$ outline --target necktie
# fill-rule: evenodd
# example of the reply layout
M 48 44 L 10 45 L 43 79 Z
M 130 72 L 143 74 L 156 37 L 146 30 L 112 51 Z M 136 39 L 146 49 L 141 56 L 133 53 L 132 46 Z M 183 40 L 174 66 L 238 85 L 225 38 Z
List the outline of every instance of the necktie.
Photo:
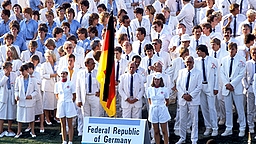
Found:
M 186 84 L 186 91 L 188 91 L 190 78 L 190 71 L 188 71 L 188 74 Z
M 133 98 L 133 75 L 131 75 L 130 88 L 130 97 Z
M 126 55 L 126 58 L 129 62 L 129 55 Z
M 8 76 L 7 85 L 8 90 L 11 89 L 10 78 L 10 76 Z
M 141 54 L 141 47 L 142 43 L 140 43 L 138 52 L 139 54 L 140 56 Z
M 232 67 L 234 58 L 232 56 L 231 60 L 229 72 L 229 77 L 231 77 L 232 71 Z
M 256 63 L 254 64 L 255 68 L 255 74 L 256 72 Z
M 83 12 L 82 15 L 80 19 L 80 24 L 81 24 L 84 16 Z
M 182 10 L 180 8 L 180 1 L 178 0 L 176 0 L 177 4 L 177 11 L 178 11 Z
M 160 33 L 158 33 L 158 40 L 160 37 Z
M 243 0 L 241 0 L 239 8 L 240 8 L 240 14 L 242 14 L 243 4 Z
M 226 49 L 228 52 L 228 46 L 229 42 L 226 42 Z
M 35 53 L 30 52 L 30 57 Z
M 196 40 L 196 46 L 197 48 L 199 44 L 199 40 Z
M 130 42 L 130 38 L 129 27 L 127 27 L 127 33 L 128 39 Z
M 150 58 L 149 61 L 148 66 L 151 66 L 152 65 L 151 60 Z M 148 69 L 148 73 L 149 75 L 151 70 L 149 69 Z
M 181 46 L 181 37 L 179 37 L 178 47 L 180 44 Z
M 92 92 L 92 88 L 91 84 L 92 86 L 92 81 L 91 72 L 89 72 L 89 80 L 88 84 L 89 86 L 89 90 L 88 90 L 90 94 Z
M 163 4 L 161 2 L 161 8 L 163 8 Z
M 118 60 L 117 64 L 116 73 L 116 81 L 118 81 L 119 77 L 119 69 L 120 65 L 119 67 L 120 62 Z
M 250 22 L 250 33 L 252 33 L 253 27 L 252 26 L 252 22 Z
M 214 27 L 212 31 L 215 33 L 215 29 Z
M 157 56 L 160 57 L 159 52 L 157 52 Z
M 204 60 L 205 62 L 205 59 L 202 59 L 202 63 L 203 73 L 203 79 L 205 83 L 207 81 L 206 76 L 205 64 Z
M 233 33 L 234 31 L 233 37 L 236 37 L 236 27 L 237 23 L 236 20 L 236 16 L 234 16 L 234 24 Z

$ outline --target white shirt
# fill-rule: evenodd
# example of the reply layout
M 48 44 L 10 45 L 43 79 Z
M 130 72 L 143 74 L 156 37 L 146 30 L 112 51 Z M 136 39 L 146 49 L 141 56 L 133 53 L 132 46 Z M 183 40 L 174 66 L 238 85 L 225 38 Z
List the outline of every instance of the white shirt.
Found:
M 134 41 L 132 45 L 133 51 L 135 53 L 139 55 L 139 51 L 140 43 L 141 43 L 141 54 L 140 55 L 142 58 L 146 56 L 145 55 L 144 48 L 146 44 L 150 44 L 151 42 L 148 40 L 145 39 L 141 42 L 138 40 Z
M 195 14 L 195 11 L 193 5 L 190 3 L 188 3 L 185 5 L 184 6 L 177 17 L 178 21 L 182 23 L 186 26 L 186 34 L 190 34 L 188 35 L 192 34 L 193 23 L 193 19 Z
M 82 11 L 79 11 L 77 15 L 76 19 L 81 25 L 81 27 L 85 27 L 87 29 L 89 26 L 89 17 L 91 13 L 88 11 L 82 16 Z M 81 20 L 82 17 L 82 22 Z
M 140 68 L 141 67 L 145 70 L 147 74 L 149 74 L 148 71 L 149 61 L 149 57 L 147 56 L 143 58 L 142 59 L 140 64 Z M 152 58 L 151 56 L 151 66 L 155 65 L 153 64 L 155 63 L 160 61 L 160 62 L 164 64 L 164 60 L 162 58 L 155 55 L 154 54 Z M 167 66 L 163 65 L 163 69 Z M 150 70 L 150 74 L 151 73 L 154 71 Z
M 229 27 L 232 29 L 232 34 L 234 34 L 234 23 L 235 19 L 233 15 L 230 13 L 231 14 L 226 14 L 228 15 L 224 16 L 222 20 L 223 20 L 222 23 L 222 27 L 223 27 L 228 23 L 228 19 L 231 15 L 232 16 L 232 20 Z M 240 14 L 236 15 L 236 36 L 240 35 L 239 34 L 238 31 L 240 23 L 241 23 L 246 20 L 246 17 L 244 15 Z
M 137 18 L 131 20 L 130 26 L 132 30 L 134 40 L 133 38 L 133 41 L 137 40 L 136 36 L 136 32 L 137 28 L 142 27 L 144 27 L 146 31 L 146 36 L 145 36 L 147 40 L 151 39 L 149 38 L 150 34 L 150 22 L 148 18 L 144 17 L 142 17 L 142 22 L 141 20 L 140 24 Z

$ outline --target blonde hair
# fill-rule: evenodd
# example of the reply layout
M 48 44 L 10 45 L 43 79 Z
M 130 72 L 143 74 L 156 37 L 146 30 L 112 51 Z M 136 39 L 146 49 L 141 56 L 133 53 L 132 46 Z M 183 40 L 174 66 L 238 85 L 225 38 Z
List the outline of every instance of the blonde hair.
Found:
M 10 50 L 12 54 L 11 56 L 12 60 L 20 59 L 17 52 L 15 47 L 13 46 L 9 46 L 7 51 L 6 52 L 6 59 L 7 61 L 11 61 L 10 57 L 7 56 L 8 49 L 9 50 Z
M 47 56 L 51 56 L 54 62 L 56 62 L 56 56 L 53 50 L 46 50 L 45 55 L 44 53 L 45 57 Z
M 99 16 L 100 23 L 104 23 L 104 19 L 107 18 L 111 17 L 109 16 L 111 15 L 107 12 L 102 12 Z

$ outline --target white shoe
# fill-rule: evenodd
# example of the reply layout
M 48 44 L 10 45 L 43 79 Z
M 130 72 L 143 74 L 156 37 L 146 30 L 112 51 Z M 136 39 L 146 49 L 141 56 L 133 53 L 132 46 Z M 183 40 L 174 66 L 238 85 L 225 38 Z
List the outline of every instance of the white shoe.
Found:
M 181 144 L 186 143 L 185 139 L 180 138 L 178 142 L 174 143 L 177 144 Z
M 82 136 L 83 133 L 79 132 L 78 135 L 78 136 Z
M 25 129 L 25 132 L 28 132 L 32 129 L 29 127 Z
M 7 133 L 7 131 L 5 131 L 0 134 L 0 138 L 4 137 Z
M 63 141 L 62 144 L 67 144 L 67 141 Z
M 249 128 L 249 132 L 251 133 L 255 133 L 254 128 Z
M 212 130 L 211 128 L 206 128 L 205 133 L 204 131 L 204 136 L 206 136 L 211 135 L 209 134 L 213 131 Z
M 218 123 L 220 125 L 224 125 L 225 123 L 225 119 L 220 119 Z
M 221 136 L 225 136 L 232 135 L 232 130 L 225 130 L 225 132 L 221 134 Z
M 176 136 L 179 136 L 179 130 L 175 130 L 174 133 Z
M 37 136 L 31 132 L 30 131 L 30 136 L 31 134 L 32 138 L 35 138 Z
M 218 130 L 213 130 L 211 136 L 217 136 L 218 134 Z
M 155 139 L 154 138 L 151 140 L 151 144 L 155 144 Z
M 240 137 L 244 137 L 245 133 L 245 130 L 240 130 L 239 134 L 237 135 Z
M 14 138 L 19 138 L 22 134 L 22 132 L 19 133 L 21 134 L 17 134 Z
M 14 132 L 6 132 L 6 136 L 8 137 L 12 137 L 16 135 Z

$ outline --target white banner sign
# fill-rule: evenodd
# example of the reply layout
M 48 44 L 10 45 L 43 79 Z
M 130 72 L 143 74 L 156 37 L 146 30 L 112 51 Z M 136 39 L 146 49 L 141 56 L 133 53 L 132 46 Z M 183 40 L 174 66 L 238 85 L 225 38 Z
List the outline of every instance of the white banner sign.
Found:
M 145 134 L 145 129 L 147 129 L 146 133 L 148 133 L 146 122 L 148 122 L 144 119 L 129 119 L 113 118 L 85 117 L 84 120 L 83 135 L 82 140 L 82 144 L 94 144 L 92 143 L 105 144 L 144 144 Z M 148 141 L 149 137 L 147 136 L 148 137 L 146 141 Z

